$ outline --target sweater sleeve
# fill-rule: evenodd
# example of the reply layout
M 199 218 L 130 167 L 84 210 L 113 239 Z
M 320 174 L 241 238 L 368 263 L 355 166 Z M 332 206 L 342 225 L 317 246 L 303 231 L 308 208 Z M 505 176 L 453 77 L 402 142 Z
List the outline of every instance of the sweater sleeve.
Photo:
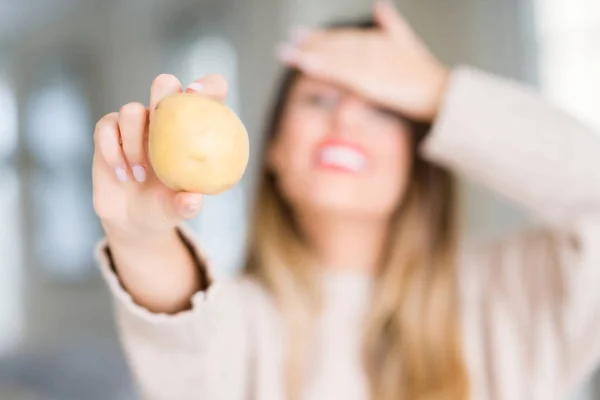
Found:
M 105 239 L 97 245 L 97 258 L 102 274 L 112 295 L 119 335 L 137 387 L 143 400 L 168 400 L 175 399 L 186 400 L 209 399 L 244 400 L 248 386 L 248 364 L 250 357 L 249 303 L 246 295 L 247 290 L 241 282 L 211 282 L 207 290 L 198 292 L 193 296 L 191 309 L 172 315 L 153 313 L 137 304 L 123 288 L 115 271 L 107 243 Z M 198 247 L 192 234 L 186 227 L 180 227 L 180 235 L 197 259 L 199 268 L 209 264 Z M 210 277 L 210 272 L 208 267 L 205 273 Z
M 485 272 L 481 265 L 472 267 L 466 274 L 487 276 L 486 287 L 476 289 L 482 294 L 482 302 L 504 304 L 522 317 L 521 321 L 524 328 L 523 337 L 536 337 L 531 332 L 546 332 L 555 339 L 549 341 L 537 340 L 532 346 L 540 346 L 544 343 L 555 343 L 555 349 L 542 348 L 537 356 L 539 371 L 544 371 L 548 355 L 556 354 L 564 371 L 557 375 L 558 379 L 567 379 L 570 385 L 578 384 L 600 362 L 600 135 L 571 116 L 544 101 L 532 90 L 510 81 L 464 66 L 453 72 L 440 114 L 429 136 L 423 144 L 422 151 L 428 159 L 489 188 L 524 208 L 545 223 L 534 237 L 528 232 L 521 232 L 500 241 L 498 246 L 482 245 L 480 249 L 489 248 L 494 259 L 487 258 L 490 268 Z M 488 300 L 492 296 L 497 296 L 500 300 Z

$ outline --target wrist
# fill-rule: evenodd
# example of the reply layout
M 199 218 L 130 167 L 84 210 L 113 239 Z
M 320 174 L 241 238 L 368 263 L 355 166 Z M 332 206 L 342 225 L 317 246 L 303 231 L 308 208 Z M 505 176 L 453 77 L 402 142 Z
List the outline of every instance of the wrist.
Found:
M 157 248 L 178 238 L 176 227 L 169 229 L 158 231 L 140 231 L 125 229 L 116 226 L 112 226 L 108 224 L 102 223 L 102 226 L 109 244 L 111 246 L 134 248 Z
M 435 78 L 432 81 L 430 106 L 430 110 L 428 113 L 428 119 L 432 122 L 435 120 L 442 106 L 443 101 L 446 94 L 447 89 L 450 78 L 450 70 L 445 67 L 440 66 L 439 71 L 435 74 Z

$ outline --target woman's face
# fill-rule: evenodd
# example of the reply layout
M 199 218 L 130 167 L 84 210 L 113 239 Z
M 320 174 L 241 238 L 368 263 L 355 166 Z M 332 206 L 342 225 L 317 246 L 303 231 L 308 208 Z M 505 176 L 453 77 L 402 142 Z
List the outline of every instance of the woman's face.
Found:
M 349 217 L 388 218 L 401 200 L 408 184 L 411 162 L 411 138 L 405 123 L 395 115 L 354 95 L 334 85 L 300 75 L 294 84 L 287 101 L 277 137 L 270 146 L 267 154 L 269 166 L 276 174 L 280 190 L 294 207 L 317 213 L 325 212 L 343 214 Z

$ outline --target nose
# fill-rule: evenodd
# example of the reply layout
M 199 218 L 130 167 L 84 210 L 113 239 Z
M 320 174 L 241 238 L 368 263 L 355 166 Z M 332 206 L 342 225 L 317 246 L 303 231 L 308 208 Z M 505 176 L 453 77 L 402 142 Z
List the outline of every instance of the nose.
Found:
M 341 136 L 352 135 L 358 130 L 362 120 L 364 119 L 364 102 L 355 96 L 346 95 L 342 97 L 337 105 L 335 114 L 333 119 L 334 123 L 333 130 L 336 134 Z

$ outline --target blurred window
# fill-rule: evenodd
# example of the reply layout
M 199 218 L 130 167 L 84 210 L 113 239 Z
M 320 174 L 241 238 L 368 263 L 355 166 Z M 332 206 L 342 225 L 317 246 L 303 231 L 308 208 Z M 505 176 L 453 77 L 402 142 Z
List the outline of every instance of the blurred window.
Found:
M 16 100 L 12 89 L 0 74 L 0 221 L 0 281 L 0 357 L 16 349 L 22 336 L 23 322 L 22 284 L 23 271 L 20 257 L 22 244 L 20 210 L 20 188 L 16 165 L 12 156 L 17 149 L 18 129 L 18 120 Z
M 79 280 L 93 271 L 93 248 L 98 237 L 96 229 L 97 222 L 93 212 L 90 182 L 90 151 L 92 144 L 93 123 L 90 116 L 88 100 L 77 80 L 77 76 L 60 72 L 45 77 L 37 91 L 32 93 L 27 104 L 25 147 L 28 163 L 28 205 L 32 223 L 31 228 L 35 261 L 50 277 L 65 281 Z
M 18 123 L 17 104 L 13 91 L 3 79 L 0 79 L 0 165 L 4 163 L 9 156 L 13 155 L 17 148 L 18 138 L 18 131 L 17 127 Z
M 34 172 L 32 183 L 32 189 L 35 194 L 31 202 L 33 209 L 31 214 L 35 223 L 34 238 L 35 254 L 39 265 L 53 277 L 65 281 L 71 281 L 83 278 L 90 272 L 94 271 L 92 260 L 93 247 L 97 238 L 95 229 L 96 220 L 91 208 L 91 199 L 88 182 L 89 178 L 79 167 L 69 170 L 48 172 L 40 169 Z
M 600 128 L 600 116 L 597 99 L 600 91 L 600 2 L 596 0 L 535 0 L 540 57 L 540 72 L 542 89 L 550 99 L 579 117 L 588 123 Z
M 91 120 L 86 100 L 82 95 L 82 91 L 74 84 L 70 83 L 67 79 L 61 79 L 36 92 L 29 105 L 29 115 L 26 142 L 29 150 L 36 161 L 45 167 L 55 169 L 72 169 L 87 159 L 90 144 L 88 132 Z

